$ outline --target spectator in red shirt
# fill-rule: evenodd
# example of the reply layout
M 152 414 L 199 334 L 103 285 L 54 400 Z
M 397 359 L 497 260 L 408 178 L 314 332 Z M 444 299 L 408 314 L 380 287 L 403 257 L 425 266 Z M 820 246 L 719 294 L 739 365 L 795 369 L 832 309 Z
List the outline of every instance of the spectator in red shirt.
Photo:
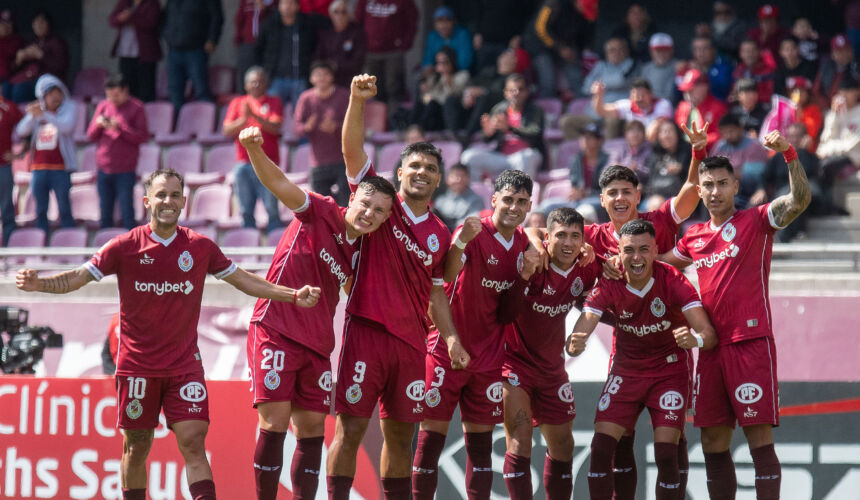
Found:
M 235 30 L 234 41 L 236 48 L 236 90 L 244 88 L 244 76 L 246 72 L 255 62 L 255 43 L 264 19 L 270 12 L 275 0 L 240 0 L 234 19 Z
M 741 42 L 739 50 L 739 57 L 740 61 L 734 71 L 733 76 L 736 81 L 742 78 L 751 78 L 756 81 L 759 95 L 759 102 L 769 103 L 774 90 L 774 77 L 775 65 L 763 58 L 758 46 L 755 41 L 750 38 Z
M 159 29 L 161 10 L 158 0 L 119 0 L 109 18 L 110 25 L 118 29 L 111 55 L 119 57 L 119 72 L 125 76 L 131 94 L 145 103 L 156 99 L 156 66 L 162 55 L 159 39 Z
M 16 53 L 15 61 L 17 72 L 12 78 L 11 99 L 17 103 L 30 102 L 36 97 L 35 90 L 37 80 L 42 74 L 50 73 L 63 80 L 68 69 L 69 57 L 67 44 L 62 38 L 53 33 L 53 23 L 48 11 L 40 10 L 35 15 L 32 22 L 32 29 L 35 36 L 27 45 Z
M 329 8 L 333 1 L 334 0 L 300 0 L 300 11 L 307 14 L 328 15 Z
M 20 49 L 22 42 L 21 38 L 14 31 L 13 17 L 11 10 L 7 9 L 0 11 L 0 83 L 3 87 L 3 95 L 7 97 L 6 89 L 14 68 L 16 52 Z
M 135 226 L 133 189 L 136 179 L 136 169 L 140 145 L 148 140 L 147 122 L 143 104 L 140 100 L 131 96 L 129 83 L 123 74 L 108 76 L 104 84 L 106 100 L 99 102 L 87 131 L 88 140 L 96 144 L 97 184 L 100 202 L 101 228 L 111 227 L 115 226 L 114 207 L 118 200 L 123 227 L 130 230 Z
M 418 12 L 414 0 L 358 0 L 355 6 L 355 21 L 364 26 L 367 42 L 367 53 L 365 65 L 365 73 L 379 76 L 378 87 L 378 99 L 386 101 L 390 108 L 405 97 L 405 85 L 404 80 L 405 54 L 412 46 L 417 30 Z
M 310 161 L 311 165 L 310 178 L 312 190 L 325 196 L 332 196 L 340 206 L 346 206 L 349 200 L 350 188 L 347 180 L 345 167 L 340 145 L 342 124 L 349 101 L 349 91 L 334 84 L 334 70 L 328 62 L 316 61 L 311 65 L 310 76 L 311 88 L 305 91 L 299 96 L 294 115 L 294 126 L 296 135 L 308 137 L 311 149 Z
M 751 29 L 747 34 L 747 37 L 755 41 L 759 49 L 763 52 L 767 51 L 771 60 L 774 60 L 779 52 L 779 45 L 782 39 L 789 35 L 789 31 L 784 27 L 779 24 L 779 10 L 776 6 L 769 4 L 765 4 L 758 9 L 758 16 L 759 26 Z
M 726 105 L 711 94 L 709 90 L 709 77 L 696 69 L 690 69 L 685 74 L 682 81 L 678 86 L 679 90 L 684 93 L 684 98 L 677 106 L 675 120 L 679 127 L 687 126 L 689 129 L 694 122 L 701 129 L 707 123 L 711 124 L 707 132 L 708 142 L 708 149 L 721 137 L 715 125 L 726 112 Z
M 278 146 L 283 118 L 283 106 L 279 97 L 267 95 L 268 78 L 263 67 L 253 66 L 245 72 L 244 84 L 247 95 L 236 97 L 230 102 L 223 124 L 223 132 L 225 136 L 236 138 L 237 164 L 234 170 L 234 189 L 238 198 L 243 227 L 250 228 L 257 228 L 254 214 L 257 198 L 262 199 L 268 216 L 267 230 L 272 230 L 283 226 L 279 215 L 277 198 L 258 180 L 246 150 L 238 141 L 239 132 L 244 128 L 255 126 L 260 128 L 264 138 L 263 151 L 275 164 L 279 164 L 280 158 Z
M 0 216 L 2 216 L 2 224 L 3 246 L 7 245 L 9 237 L 16 228 L 14 207 L 12 194 L 14 184 L 11 164 L 13 159 L 12 146 L 12 135 L 17 124 L 22 119 L 22 114 L 15 103 L 6 100 L 0 97 Z
M 805 127 L 807 134 L 808 142 L 800 145 L 804 148 L 813 153 L 817 150 L 818 144 L 818 138 L 822 128 L 823 122 L 823 116 L 820 108 L 816 103 L 812 93 L 812 82 L 806 78 L 800 77 L 789 77 L 787 80 L 787 86 L 790 97 L 797 106 L 797 121 L 802 123 Z

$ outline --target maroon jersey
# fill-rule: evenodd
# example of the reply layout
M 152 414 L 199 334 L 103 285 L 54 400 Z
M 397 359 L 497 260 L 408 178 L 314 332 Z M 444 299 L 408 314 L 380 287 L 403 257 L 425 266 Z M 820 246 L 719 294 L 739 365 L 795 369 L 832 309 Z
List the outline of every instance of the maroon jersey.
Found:
M 505 337 L 507 355 L 534 367 L 537 372 L 550 373 L 558 371 L 559 365 L 563 365 L 563 357 L 565 338 L 565 321 L 567 314 L 578 300 L 584 299 L 602 271 L 596 261 L 585 267 L 581 266 L 577 260 L 569 270 L 563 271 L 552 263 L 548 269 L 531 276 L 524 294 L 516 301 L 522 303 L 517 309 L 515 321 L 506 327 Z M 512 290 L 511 299 L 516 299 L 523 280 L 518 277 L 518 283 Z M 514 307 L 512 302 L 505 300 L 502 308 Z
M 503 325 L 496 320 L 501 293 L 513 286 L 518 274 L 517 266 L 530 242 L 521 228 L 517 228 L 511 240 L 506 240 L 496 229 L 491 217 L 484 217 L 482 221 L 482 231 L 466 245 L 462 258 L 465 265 L 452 283 L 446 283 L 445 288 L 450 300 L 452 316 L 463 346 L 472 358 L 467 370 L 478 372 L 500 369 L 503 360 L 504 346 Z M 438 331 L 432 331 L 428 339 L 429 351 L 438 348 L 446 349 L 444 342 L 440 343 Z M 461 225 L 454 234 L 461 230 Z
M 251 320 L 261 322 L 267 330 L 279 334 L 311 349 L 327 358 L 334 348 L 334 331 L 332 322 L 338 302 L 340 289 L 352 274 L 354 258 L 357 254 L 356 240 L 348 241 L 344 216 L 346 209 L 339 207 L 333 199 L 310 192 L 303 206 L 294 211 L 295 217 L 282 236 L 276 248 L 271 266 L 266 277 L 267 281 L 291 288 L 298 289 L 307 284 L 320 287 L 322 291 L 318 305 L 311 308 L 302 308 L 293 304 L 263 299 L 258 300 Z
M 695 265 L 703 304 L 717 332 L 721 345 L 772 335 L 772 322 L 769 300 L 769 276 L 774 232 L 778 229 L 769 203 L 737 212 L 718 228 L 710 222 L 697 224 L 688 229 L 675 248 L 674 253 L 677 257 L 690 261 Z
M 638 218 L 652 223 L 655 229 L 657 246 L 660 253 L 668 252 L 675 246 L 676 238 L 680 225 L 683 221 L 674 210 L 673 202 L 674 197 L 664 202 L 657 210 L 638 214 Z M 611 222 L 606 223 L 586 225 L 584 229 L 585 241 L 593 247 L 597 257 L 603 260 L 619 253 L 619 236 Z
M 416 217 L 399 194 L 392 205 L 391 216 L 378 230 L 364 237 L 356 266 L 354 283 L 347 305 L 347 313 L 381 324 L 388 332 L 422 352 L 426 352 L 426 340 L 431 322 L 427 313 L 432 285 L 443 285 L 444 258 L 452 238 L 445 225 L 430 211 Z M 369 159 L 357 177 L 348 179 L 353 192 L 365 176 L 376 174 Z
M 99 250 L 85 266 L 97 281 L 110 274 L 117 274 L 120 302 L 120 327 L 116 374 L 167 377 L 203 370 L 197 344 L 197 329 L 204 283 L 207 273 L 221 279 L 233 273 L 237 268 L 210 239 L 185 227 L 179 227 L 172 237 L 163 239 L 154 234 L 149 225 L 142 225 L 112 239 Z
M 688 371 L 693 366 L 687 350 L 678 347 L 672 332 L 675 328 L 687 325 L 682 312 L 694 307 L 702 307 L 702 303 L 694 287 L 681 272 L 662 262 L 654 261 L 653 274 L 647 285 L 641 290 L 634 289 L 624 280 L 611 280 L 601 279 L 586 300 L 583 310 L 600 316 L 607 310 L 615 316 L 614 349 L 610 371 L 618 375 L 645 376 L 661 376 Z

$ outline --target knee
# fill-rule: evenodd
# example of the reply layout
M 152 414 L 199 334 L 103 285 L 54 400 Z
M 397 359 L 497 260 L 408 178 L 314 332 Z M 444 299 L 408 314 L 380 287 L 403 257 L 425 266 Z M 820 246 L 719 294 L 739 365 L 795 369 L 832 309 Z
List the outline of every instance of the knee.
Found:
M 129 464 L 136 465 L 145 464 L 147 457 L 152 445 L 153 435 L 144 436 L 140 435 L 129 436 L 127 433 L 123 443 L 123 457 Z
M 572 435 L 569 435 L 554 439 L 554 442 L 547 444 L 549 455 L 556 460 L 565 461 L 569 461 L 573 458 L 574 442 Z
M 532 433 L 532 429 L 530 425 L 515 425 L 511 431 L 508 446 L 508 451 L 521 456 L 529 456 L 531 449 Z
M 339 433 L 336 433 L 335 439 L 340 441 L 343 448 L 349 450 L 356 450 L 359 448 L 364 432 L 364 427 L 357 422 L 352 422 L 345 419 L 341 424 Z
M 207 433 L 205 429 L 184 432 L 181 436 L 177 434 L 177 444 L 183 455 L 205 454 L 205 438 Z

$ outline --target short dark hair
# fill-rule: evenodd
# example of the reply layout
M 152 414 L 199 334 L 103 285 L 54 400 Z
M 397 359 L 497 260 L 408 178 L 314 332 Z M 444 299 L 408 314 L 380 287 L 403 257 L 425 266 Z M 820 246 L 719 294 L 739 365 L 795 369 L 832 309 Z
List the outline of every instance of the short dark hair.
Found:
M 396 191 L 393 185 L 389 181 L 382 177 L 377 175 L 372 175 L 370 176 L 365 176 L 357 186 L 357 190 L 363 190 L 369 194 L 373 194 L 377 192 L 381 193 L 391 198 L 394 200 L 396 196 Z
M 757 92 L 758 88 L 757 84 L 754 79 L 750 78 L 740 78 L 736 84 L 736 88 L 738 92 L 749 92 L 753 91 Z
M 650 83 L 647 79 L 641 77 L 637 77 L 632 80 L 631 84 L 631 88 L 638 88 L 645 89 L 652 92 L 652 87 Z
M 547 217 L 547 229 L 549 229 L 556 225 L 570 226 L 571 225 L 579 225 L 580 229 L 584 230 L 584 219 L 582 215 L 571 207 L 560 207 L 552 210 Z
M 526 83 L 527 83 L 526 78 L 522 74 L 516 73 L 512 73 L 505 78 L 505 85 L 506 87 L 508 83 L 512 82 L 521 83 L 519 82 Z
M 463 172 L 468 175 L 470 175 L 470 172 L 467 165 L 463 164 L 464 163 L 457 162 L 449 167 L 448 169 L 448 173 L 454 172 L 455 171 L 459 171 Z
M 333 63 L 327 60 L 314 60 L 311 65 L 308 74 L 312 73 L 316 69 L 325 69 L 329 71 L 333 75 L 335 71 Z
M 738 116 L 732 113 L 728 113 L 721 117 L 718 123 L 718 128 L 722 128 L 728 126 L 742 127 Z
M 631 120 L 626 123 L 624 127 L 624 131 L 625 133 L 630 130 L 634 128 L 640 130 L 644 134 L 646 130 L 644 125 L 641 121 L 635 120 Z
M 729 159 L 723 156 L 708 156 L 699 165 L 698 170 L 700 175 L 706 172 L 721 169 L 726 169 L 730 174 L 734 175 L 734 169 Z
M 626 166 L 618 165 L 609 165 L 600 174 L 598 183 L 601 190 L 605 188 L 611 183 L 615 181 L 626 181 L 632 183 L 635 188 L 639 185 L 639 179 L 635 172 Z
M 409 155 L 417 153 L 432 156 L 437 160 L 440 172 L 443 170 L 443 161 L 441 151 L 432 144 L 428 142 L 417 142 L 405 146 L 401 152 L 400 156 L 401 164 L 403 164 L 405 160 Z
M 172 168 L 161 168 L 148 175 L 144 183 L 145 191 L 148 194 L 154 181 L 159 177 L 174 177 L 178 179 L 184 192 L 184 177 L 178 172 Z
M 445 55 L 448 59 L 451 64 L 454 72 L 458 67 L 458 61 L 457 52 L 451 47 L 447 45 L 443 45 L 434 55 L 434 64 L 435 62 L 435 56 L 441 53 Z
M 105 79 L 104 84 L 104 89 L 121 88 L 128 88 L 129 84 L 125 76 L 121 73 L 115 73 L 110 75 Z
M 500 173 L 494 183 L 494 192 L 498 193 L 507 188 L 509 188 L 515 193 L 520 191 L 524 191 L 530 196 L 532 195 L 533 185 L 533 181 L 529 175 L 519 170 L 507 169 Z
M 633 219 L 624 224 L 619 231 L 619 236 L 627 235 L 634 236 L 647 233 L 654 238 L 656 235 L 654 227 L 651 222 L 641 219 Z

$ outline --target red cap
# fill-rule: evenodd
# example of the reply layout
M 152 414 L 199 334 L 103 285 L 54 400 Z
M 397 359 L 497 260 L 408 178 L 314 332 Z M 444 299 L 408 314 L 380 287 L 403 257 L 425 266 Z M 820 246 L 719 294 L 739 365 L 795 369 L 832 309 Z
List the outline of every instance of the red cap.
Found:
M 692 89 L 697 83 L 709 83 L 709 79 L 707 75 L 702 73 L 696 69 L 690 69 L 685 73 L 681 82 L 678 87 L 682 92 L 686 92 Z
M 831 40 L 830 44 L 831 50 L 835 50 L 848 47 L 849 46 L 849 42 L 846 36 L 842 34 L 836 34 Z
M 766 4 L 759 8 L 758 13 L 758 19 L 760 20 L 768 18 L 777 19 L 779 18 L 779 11 L 777 7 L 770 4 Z
M 786 79 L 786 87 L 789 89 L 802 88 L 811 89 L 813 85 L 810 80 L 804 77 L 800 76 L 793 76 Z

